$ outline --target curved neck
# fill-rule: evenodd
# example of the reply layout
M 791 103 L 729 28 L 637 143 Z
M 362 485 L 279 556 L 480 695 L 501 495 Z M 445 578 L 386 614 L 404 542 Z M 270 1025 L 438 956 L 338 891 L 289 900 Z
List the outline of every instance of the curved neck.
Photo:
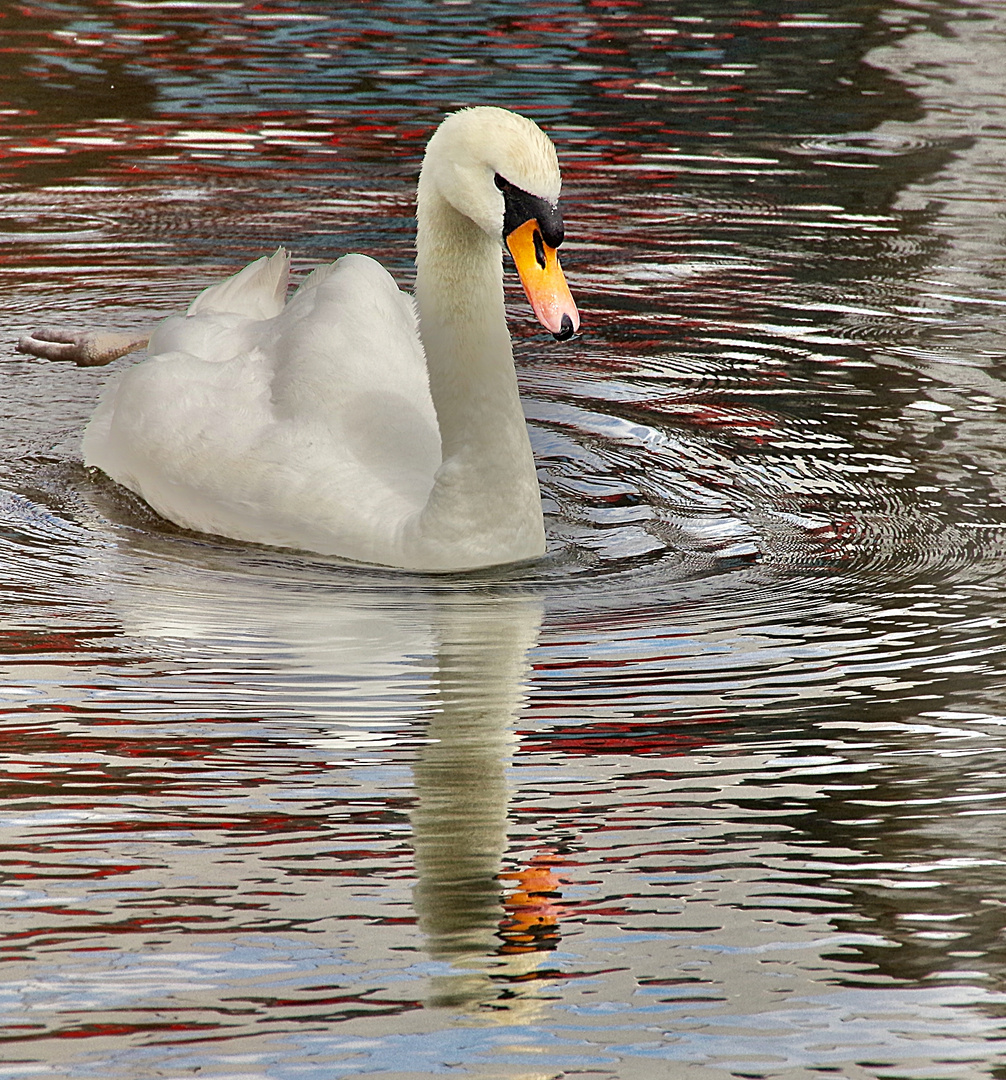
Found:
M 421 182 L 418 223 L 416 296 L 421 336 L 427 360 L 431 393 L 440 427 L 444 460 L 507 437 L 515 425 L 522 441 L 526 441 L 526 431 L 513 364 L 512 348 L 505 318 L 501 246 L 437 194 L 425 191 Z
M 485 560 L 501 562 L 536 556 L 545 549 L 538 479 L 519 394 L 504 306 L 501 245 L 453 207 L 420 176 L 416 293 L 421 338 L 426 356 L 431 395 L 440 427 L 442 459 L 419 529 L 442 545 L 456 542 L 487 553 Z

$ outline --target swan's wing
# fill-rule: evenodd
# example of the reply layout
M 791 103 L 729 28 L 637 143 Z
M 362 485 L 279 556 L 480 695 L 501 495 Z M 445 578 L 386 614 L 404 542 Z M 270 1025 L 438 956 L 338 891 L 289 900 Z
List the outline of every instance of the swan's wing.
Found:
M 188 308 L 185 316 L 173 316 L 163 320 L 153 331 L 148 344 L 148 354 L 158 356 L 172 353 L 184 353 L 208 362 L 230 361 L 252 349 L 261 336 L 261 322 L 280 316 L 284 308 L 291 259 L 285 249 L 279 248 L 273 255 L 255 260 L 237 273 L 201 292 Z
M 212 310 L 235 295 L 241 304 L 249 281 L 272 280 L 254 263 L 242 287 L 229 288 L 240 275 L 200 298 L 192 316 L 168 320 L 153 334 L 151 359 L 128 370 L 117 387 L 106 396 L 85 432 L 84 459 L 140 494 L 163 515 L 186 527 L 267 543 L 329 551 L 369 561 L 387 561 L 407 519 L 425 505 L 440 458 L 439 434 L 412 304 L 377 263 L 362 256 L 348 256 L 310 276 L 278 316 L 262 320 L 231 311 Z
M 402 293 L 386 270 L 370 257 L 353 254 L 314 271 L 301 285 L 275 323 L 277 364 L 272 392 L 279 412 L 343 416 L 354 408 L 353 398 L 373 400 L 376 395 L 391 400 L 427 401 L 432 411 L 425 360 L 412 299 Z M 338 372 L 333 373 L 333 358 L 338 356 Z
M 186 311 L 189 316 L 210 312 L 224 312 L 243 315 L 249 318 L 259 320 L 272 318 L 280 314 L 284 308 L 290 269 L 290 255 L 281 247 L 271 256 L 263 257 L 249 264 L 236 274 L 206 289 L 198 295 Z

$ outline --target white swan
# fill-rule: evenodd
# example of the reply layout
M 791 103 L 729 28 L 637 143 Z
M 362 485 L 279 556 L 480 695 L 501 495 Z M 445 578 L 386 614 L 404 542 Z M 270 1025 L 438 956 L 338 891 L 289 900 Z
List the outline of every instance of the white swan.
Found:
M 161 322 L 149 340 L 150 359 L 131 368 L 105 395 L 83 434 L 84 459 L 145 499 L 159 514 L 188 529 L 271 545 L 310 550 L 364 562 L 421 570 L 465 569 L 538 557 L 546 547 L 538 483 L 518 390 L 504 308 L 501 239 L 507 242 L 535 314 L 557 339 L 573 335 L 580 321 L 555 254 L 564 234 L 558 204 L 560 177 L 554 146 L 532 121 L 501 109 L 481 106 L 447 116 L 428 143 L 418 185 L 416 309 L 381 266 L 366 256 L 349 255 L 312 273 L 285 304 L 289 258 L 283 249 L 203 292 L 186 312 Z M 138 343 L 127 338 L 95 344 L 96 335 L 77 335 L 70 345 L 53 344 L 42 331 L 19 344 L 27 352 L 85 363 L 103 363 Z

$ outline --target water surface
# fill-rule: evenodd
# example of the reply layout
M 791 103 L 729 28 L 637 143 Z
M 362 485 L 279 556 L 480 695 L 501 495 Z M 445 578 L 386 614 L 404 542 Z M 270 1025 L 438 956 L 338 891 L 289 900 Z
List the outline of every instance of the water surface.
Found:
M 350 249 L 380 257 L 405 287 L 412 281 L 413 192 L 424 143 L 444 112 L 463 104 L 501 103 L 535 117 L 554 137 L 564 169 L 565 267 L 585 321 L 580 337 L 560 346 L 536 328 L 514 278 L 507 283 L 510 320 L 547 514 L 549 553 L 539 564 L 466 575 L 409 576 L 180 532 L 80 464 L 79 433 L 114 369 L 71 369 L 6 352 L 0 359 L 0 652 L 4 766 L 1 1077 L 99 1078 L 600 1077 L 964 1078 L 1006 1075 L 1001 1043 L 1006 925 L 1004 623 L 1006 402 L 1003 9 L 990 3 L 684 4 L 329 4 L 111 1 L 6 10 L 1 21 L 0 234 L 7 342 L 44 321 L 135 330 L 180 307 L 213 279 L 283 242 L 294 251 L 296 276 Z

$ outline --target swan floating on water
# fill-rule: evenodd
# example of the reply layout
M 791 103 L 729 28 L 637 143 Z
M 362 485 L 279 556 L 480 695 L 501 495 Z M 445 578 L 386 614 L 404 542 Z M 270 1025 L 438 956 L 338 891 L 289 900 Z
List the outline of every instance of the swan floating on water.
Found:
M 163 517 L 194 531 L 415 570 L 462 570 L 541 557 L 546 546 L 536 469 L 522 410 L 504 309 L 502 243 L 506 243 L 537 318 L 560 341 L 573 336 L 580 320 L 555 253 L 563 239 L 559 170 L 554 145 L 530 119 L 495 107 L 476 107 L 447 116 L 428 143 L 419 179 L 415 305 L 376 261 L 354 253 L 315 270 L 286 302 L 289 257 L 283 248 L 201 293 L 185 314 L 162 321 L 148 340 L 149 359 L 132 367 L 106 392 L 84 432 L 83 459 L 140 496 Z M 103 364 L 147 342 L 129 336 L 42 330 L 20 340 L 21 351 L 85 365 Z

